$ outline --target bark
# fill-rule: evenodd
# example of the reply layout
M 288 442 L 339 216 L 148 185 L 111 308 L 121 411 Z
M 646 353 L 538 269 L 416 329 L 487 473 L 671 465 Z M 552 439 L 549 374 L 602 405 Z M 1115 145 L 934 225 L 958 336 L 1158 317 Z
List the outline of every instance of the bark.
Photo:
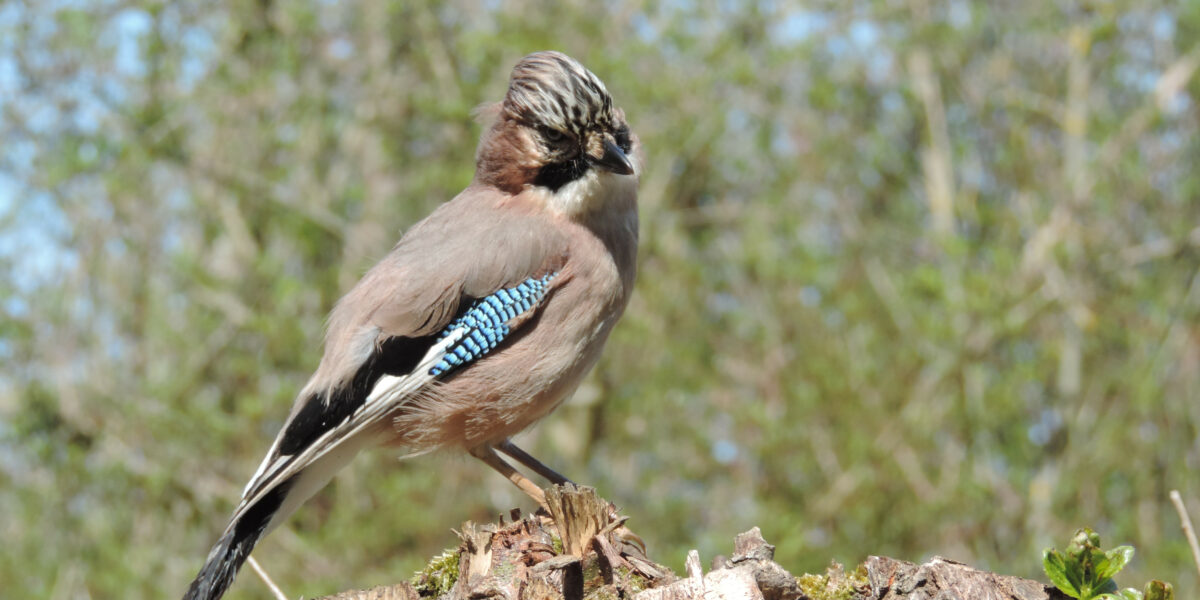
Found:
M 886 557 L 870 556 L 866 563 L 871 592 L 870 598 L 874 600 L 949 600 L 953 599 L 974 600 L 1069 600 L 1066 596 L 1053 587 L 1039 582 L 977 570 L 961 563 L 941 557 L 936 557 L 920 565 Z

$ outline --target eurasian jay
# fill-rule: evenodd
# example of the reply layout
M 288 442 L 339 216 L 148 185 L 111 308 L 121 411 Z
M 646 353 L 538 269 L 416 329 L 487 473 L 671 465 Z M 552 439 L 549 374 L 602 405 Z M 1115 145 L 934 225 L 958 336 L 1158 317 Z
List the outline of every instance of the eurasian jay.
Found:
M 641 166 L 639 143 L 601 81 L 578 62 L 559 52 L 539 52 L 524 58 L 513 68 L 505 100 L 482 111 L 493 120 L 478 144 L 475 179 L 464 191 L 418 223 L 337 304 L 330 315 L 322 361 L 301 392 L 263 462 L 245 488 L 233 516 L 185 596 L 185 600 L 214 600 L 222 596 L 257 542 L 331 479 L 361 448 L 392 444 L 414 452 L 460 448 L 488 463 L 544 505 L 543 491 L 496 454 L 496 448 L 556 483 L 566 480 L 512 444 L 508 439 L 549 413 L 571 394 L 598 359 L 608 335 L 626 307 L 633 289 L 638 232 L 637 187 Z

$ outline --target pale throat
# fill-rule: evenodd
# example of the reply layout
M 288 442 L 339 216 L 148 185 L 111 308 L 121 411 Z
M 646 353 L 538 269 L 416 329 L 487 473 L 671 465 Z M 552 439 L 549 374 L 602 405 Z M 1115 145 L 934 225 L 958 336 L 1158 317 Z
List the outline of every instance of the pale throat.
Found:
M 636 202 L 637 175 L 620 175 L 592 168 L 580 177 L 563 185 L 556 192 L 542 186 L 533 188 L 543 199 L 547 206 L 555 212 L 574 219 L 578 219 L 592 213 L 620 207 L 615 205 L 628 203 L 632 209 Z

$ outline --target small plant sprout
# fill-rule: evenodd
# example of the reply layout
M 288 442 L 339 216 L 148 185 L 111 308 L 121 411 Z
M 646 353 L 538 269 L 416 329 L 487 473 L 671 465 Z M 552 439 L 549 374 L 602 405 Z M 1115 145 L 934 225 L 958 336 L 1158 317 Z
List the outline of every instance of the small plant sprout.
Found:
M 1119 590 L 1112 578 L 1127 565 L 1134 553 L 1134 547 L 1126 545 L 1117 547 L 1107 551 L 1102 550 L 1098 534 L 1086 528 L 1077 531 L 1065 553 L 1049 547 L 1043 554 L 1043 569 L 1053 584 L 1066 595 L 1081 600 L 1174 600 L 1172 585 L 1156 580 L 1147 583 L 1142 592 L 1129 588 Z

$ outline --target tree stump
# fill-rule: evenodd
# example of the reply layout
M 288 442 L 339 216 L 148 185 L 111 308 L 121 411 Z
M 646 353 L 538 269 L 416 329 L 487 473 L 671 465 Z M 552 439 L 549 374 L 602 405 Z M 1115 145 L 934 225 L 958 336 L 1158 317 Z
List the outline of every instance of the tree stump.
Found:
M 328 596 L 323 600 L 616 600 L 990 600 L 1067 600 L 1058 590 L 1038 582 L 976 570 L 961 563 L 938 557 L 920 565 L 874 555 L 856 572 L 847 574 L 836 564 L 824 575 L 807 575 L 798 579 L 773 560 L 775 547 L 765 541 L 757 527 L 735 537 L 732 558 L 716 557 L 707 573 L 703 572 L 698 551 L 689 551 L 683 578 L 647 557 L 641 538 L 628 529 L 612 504 L 598 497 L 593 489 L 569 484 L 546 489 L 549 515 L 542 511 L 526 518 L 516 509 L 510 515 L 510 522 L 482 525 L 466 522 L 459 529 L 460 546 L 436 558 L 410 582 Z

